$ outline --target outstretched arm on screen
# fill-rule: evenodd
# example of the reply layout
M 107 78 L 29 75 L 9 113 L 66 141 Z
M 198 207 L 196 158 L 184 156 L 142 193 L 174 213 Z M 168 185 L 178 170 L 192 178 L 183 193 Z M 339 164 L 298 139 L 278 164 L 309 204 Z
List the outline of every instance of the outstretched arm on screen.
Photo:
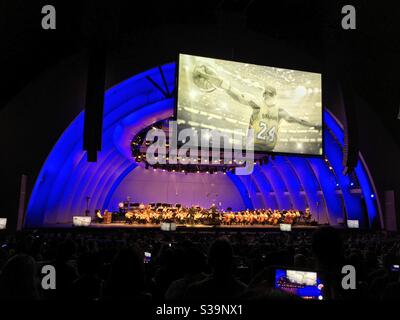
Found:
M 317 130 L 321 130 L 322 128 L 323 127 L 319 124 L 312 123 L 308 121 L 292 116 L 286 111 L 282 109 L 280 109 L 279 112 L 279 118 L 282 119 L 283 119 L 290 123 L 296 123 L 309 127 L 313 127 Z

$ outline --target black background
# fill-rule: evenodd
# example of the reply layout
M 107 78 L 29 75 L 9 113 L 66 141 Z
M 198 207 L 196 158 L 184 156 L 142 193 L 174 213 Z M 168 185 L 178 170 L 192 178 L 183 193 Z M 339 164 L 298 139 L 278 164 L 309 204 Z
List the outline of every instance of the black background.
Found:
M 142 1 L 65 1 L 59 0 L 43 1 L 2 0 L 0 4 L 1 41 L 0 48 L 1 91 L 0 100 L 0 118 L 7 106 L 23 89 L 48 70 L 52 69 L 65 59 L 84 50 L 92 38 L 104 39 L 110 47 L 123 49 L 127 45 L 140 45 L 140 41 L 152 30 L 158 30 L 166 25 L 190 26 L 202 30 L 203 26 L 220 27 L 234 30 L 246 29 L 297 48 L 316 60 L 325 71 L 336 74 L 338 78 L 346 79 L 346 83 L 372 108 L 398 146 L 400 142 L 400 123 L 397 117 L 400 105 L 399 77 L 400 73 L 400 6 L 393 1 L 280 0 L 276 1 L 250 0 L 156 1 L 152 0 Z M 2 212 L 15 217 L 18 202 L 19 180 L 22 173 L 30 174 L 30 188 L 40 167 L 59 133 L 47 144 L 43 141 L 27 141 L 21 145 L 19 137 L 8 135 L 0 137 L 2 141 L 15 142 L 14 148 L 25 150 L 23 161 L 17 161 L 11 156 L 7 158 L 8 147 L 1 149 L 6 163 L 1 164 L 2 180 L 7 189 L 2 195 L 0 202 Z M 357 30 L 343 30 L 341 26 L 341 8 L 347 4 L 355 5 L 357 15 Z M 43 30 L 41 26 L 41 8 L 48 4 L 54 5 L 57 13 L 56 30 Z M 29 103 L 21 114 L 40 112 L 44 114 L 57 112 L 48 107 Z M 155 43 L 169 40 L 166 34 L 153 32 L 149 40 Z M 35 128 L 42 136 L 51 135 L 46 124 L 41 123 Z M 146 70 L 148 66 L 138 57 L 138 70 Z M 25 120 L 9 125 L 20 126 L 23 132 Z M 242 39 L 238 37 L 236 45 L 239 49 Z M 163 62 L 171 61 L 171 57 L 163 57 Z M 296 56 L 296 52 L 288 52 L 288 55 Z M 245 53 L 256 56 L 256 51 Z M 60 128 L 61 132 L 66 126 L 62 123 Z

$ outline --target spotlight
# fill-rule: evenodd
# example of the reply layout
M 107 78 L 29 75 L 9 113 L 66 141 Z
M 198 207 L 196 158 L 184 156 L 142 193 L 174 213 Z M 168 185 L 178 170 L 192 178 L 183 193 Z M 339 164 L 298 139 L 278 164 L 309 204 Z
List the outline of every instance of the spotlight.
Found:
M 374 194 L 371 194 L 370 197 L 373 198 L 375 197 Z
M 351 181 L 350 186 L 353 187 L 354 185 L 353 181 L 352 183 Z

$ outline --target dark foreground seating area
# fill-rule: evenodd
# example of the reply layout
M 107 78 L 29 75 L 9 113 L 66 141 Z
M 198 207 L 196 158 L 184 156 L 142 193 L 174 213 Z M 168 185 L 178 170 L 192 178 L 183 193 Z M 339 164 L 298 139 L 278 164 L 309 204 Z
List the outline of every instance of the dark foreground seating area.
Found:
M 237 299 L 248 300 L 299 299 L 274 288 L 273 272 L 274 266 L 284 266 L 300 270 L 304 268 L 320 270 L 325 283 L 325 298 L 334 300 L 369 299 L 400 299 L 399 273 L 391 268 L 398 263 L 400 256 L 400 236 L 377 232 L 338 230 L 328 227 L 322 227 L 314 231 L 299 231 L 290 233 L 270 232 L 186 232 L 164 233 L 160 231 L 120 230 L 93 230 L 85 229 L 25 231 L 10 235 L 1 234 L 0 263 L 0 299 L 85 299 L 92 300 L 123 299 L 152 302 L 171 301 L 232 300 Z M 43 265 L 53 265 L 56 270 L 56 290 L 43 290 L 41 286 L 41 270 Z M 357 273 L 355 290 L 344 290 L 341 285 L 343 265 L 354 265 Z

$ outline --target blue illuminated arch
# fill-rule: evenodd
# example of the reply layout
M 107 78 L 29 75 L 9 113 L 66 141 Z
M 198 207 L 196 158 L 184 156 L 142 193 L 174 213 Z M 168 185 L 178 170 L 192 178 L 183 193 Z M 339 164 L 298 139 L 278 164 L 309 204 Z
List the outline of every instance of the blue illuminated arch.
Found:
M 125 80 L 106 91 L 104 102 L 103 137 L 103 148 L 99 154 L 97 163 L 87 163 L 85 153 L 82 149 L 83 112 L 79 114 L 61 136 L 47 158 L 35 183 L 28 206 L 26 221 L 26 226 L 41 226 L 58 223 L 70 222 L 73 215 L 83 214 L 86 206 L 86 196 L 91 196 L 91 208 L 114 209 L 108 207 L 114 192 L 122 181 L 137 165 L 131 156 L 130 143 L 133 136 L 153 123 L 167 118 L 173 115 L 174 99 L 166 97 L 146 77 L 150 77 L 156 82 L 163 86 L 159 68 L 154 68 Z M 343 129 L 338 120 L 326 109 L 324 115 L 327 130 L 324 131 L 326 156 L 329 162 L 331 170 L 323 159 L 317 158 L 278 156 L 267 165 L 256 165 L 251 177 L 239 177 L 229 173 L 227 175 L 240 193 L 244 207 L 251 209 L 258 206 L 263 202 L 269 208 L 288 209 L 292 206 L 303 210 L 307 204 L 313 213 L 322 210 L 331 224 L 337 224 L 338 220 L 347 217 L 360 220 L 362 225 L 371 226 L 376 220 L 382 224 L 382 219 L 378 196 L 366 164 L 361 155 L 355 171 L 360 187 L 362 197 L 350 190 L 348 177 L 342 175 L 343 167 L 342 163 L 344 136 Z M 170 91 L 175 85 L 175 62 L 161 67 Z M 368 211 L 363 215 L 363 200 Z M 262 197 L 262 202 L 257 198 L 257 194 Z

